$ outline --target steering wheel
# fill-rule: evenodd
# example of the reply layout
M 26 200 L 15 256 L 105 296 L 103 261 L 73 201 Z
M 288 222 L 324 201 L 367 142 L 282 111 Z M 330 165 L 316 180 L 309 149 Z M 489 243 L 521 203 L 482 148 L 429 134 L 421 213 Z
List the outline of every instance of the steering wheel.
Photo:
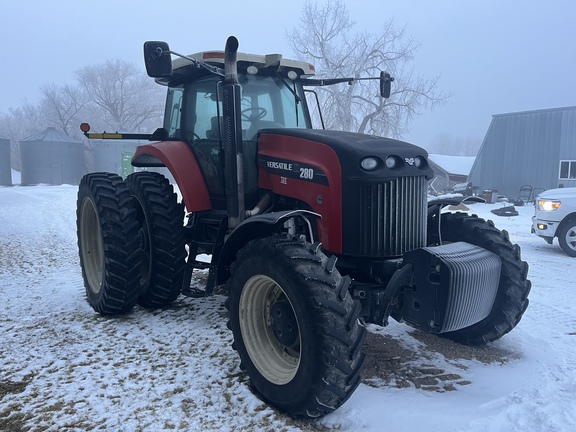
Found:
M 199 135 L 195 132 L 191 130 L 186 130 L 185 136 L 189 139 L 192 134 L 193 141 L 196 141 L 201 139 Z
M 259 120 L 266 116 L 267 112 L 266 108 L 260 107 L 252 107 L 244 109 L 241 111 L 242 119 L 243 119 L 247 121 L 252 121 Z

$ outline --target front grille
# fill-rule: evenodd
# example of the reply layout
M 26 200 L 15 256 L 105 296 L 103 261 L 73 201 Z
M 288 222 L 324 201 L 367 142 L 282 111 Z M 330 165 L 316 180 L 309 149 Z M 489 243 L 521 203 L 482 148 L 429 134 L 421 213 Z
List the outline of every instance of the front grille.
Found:
M 360 254 L 364 256 L 383 257 L 400 256 L 410 250 L 425 246 L 426 238 L 427 202 L 425 177 L 400 177 L 382 184 L 364 185 L 360 186 L 359 231 L 359 238 Z

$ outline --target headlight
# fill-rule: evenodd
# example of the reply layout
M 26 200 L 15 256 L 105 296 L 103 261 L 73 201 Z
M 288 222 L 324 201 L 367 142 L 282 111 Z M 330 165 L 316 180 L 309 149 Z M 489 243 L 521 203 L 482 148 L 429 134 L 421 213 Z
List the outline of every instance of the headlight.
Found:
M 425 164 L 425 159 L 421 156 L 416 156 L 414 160 L 416 168 L 424 168 Z
M 561 201 L 557 200 L 539 200 L 538 203 L 538 209 L 544 211 L 552 211 L 556 210 L 560 207 L 561 203 Z
M 385 161 L 386 165 L 387 168 L 392 169 L 396 167 L 398 163 L 397 159 L 393 156 L 388 156 Z
M 367 157 L 363 159 L 362 159 L 360 163 L 361 167 L 365 170 L 371 171 L 378 167 L 379 164 L 377 159 L 373 157 Z

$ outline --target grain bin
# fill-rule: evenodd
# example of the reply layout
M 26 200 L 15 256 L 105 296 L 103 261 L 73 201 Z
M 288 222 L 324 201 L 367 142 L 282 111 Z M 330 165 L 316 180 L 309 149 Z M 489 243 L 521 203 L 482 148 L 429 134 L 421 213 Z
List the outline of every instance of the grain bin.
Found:
M 82 142 L 78 141 L 51 127 L 20 141 L 21 167 L 21 185 L 30 185 L 42 183 L 54 185 L 67 184 L 78 184 L 85 172 L 84 151 Z
M 0 137 L 0 186 L 12 186 L 11 171 L 11 153 L 10 140 L 2 137 Z

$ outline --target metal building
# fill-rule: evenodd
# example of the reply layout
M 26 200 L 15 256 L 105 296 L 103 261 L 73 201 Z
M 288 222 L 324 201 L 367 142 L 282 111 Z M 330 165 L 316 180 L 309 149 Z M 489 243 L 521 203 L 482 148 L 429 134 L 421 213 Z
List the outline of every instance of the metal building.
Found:
M 85 172 L 84 151 L 82 142 L 77 141 L 52 127 L 20 141 L 21 171 L 21 185 L 30 185 L 42 183 L 55 185 L 66 184 L 78 184 Z
M 499 195 L 503 195 L 516 200 L 522 188 L 527 186 L 533 191 L 532 198 L 539 191 L 554 188 L 576 186 L 576 106 L 494 115 L 488 130 L 467 180 L 483 189 L 497 190 Z
M 109 172 L 121 175 L 126 174 L 126 157 L 133 155 L 138 144 L 138 141 L 94 140 L 93 143 L 94 167 L 94 172 Z
M 11 151 L 10 140 L 2 137 L 0 137 L 0 186 L 12 186 L 11 165 Z

